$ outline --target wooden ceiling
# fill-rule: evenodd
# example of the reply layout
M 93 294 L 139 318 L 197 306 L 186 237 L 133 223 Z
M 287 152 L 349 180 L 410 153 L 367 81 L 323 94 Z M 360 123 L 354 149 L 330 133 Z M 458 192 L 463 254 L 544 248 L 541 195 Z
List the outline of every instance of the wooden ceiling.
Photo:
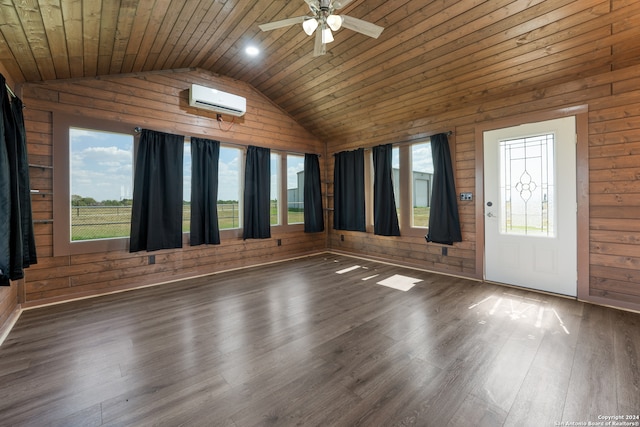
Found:
M 384 26 L 383 34 L 376 40 L 346 29 L 338 30 L 325 56 L 313 57 L 313 38 L 305 35 L 300 25 L 264 33 L 257 24 L 308 14 L 309 8 L 302 0 L 4 0 L 0 1 L 0 61 L 15 82 L 76 78 L 144 71 L 196 67 L 248 82 L 276 103 L 322 141 L 353 141 L 365 135 L 383 135 L 398 126 L 510 95 L 535 91 L 640 62 L 640 1 L 631 0 L 354 0 L 340 12 Z M 255 59 L 247 56 L 243 50 L 253 44 L 262 51 Z

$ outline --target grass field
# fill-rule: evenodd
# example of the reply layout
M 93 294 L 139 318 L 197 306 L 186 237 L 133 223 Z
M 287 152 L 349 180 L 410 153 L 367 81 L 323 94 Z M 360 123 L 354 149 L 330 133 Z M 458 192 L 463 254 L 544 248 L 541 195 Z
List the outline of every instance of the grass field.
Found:
M 130 233 L 131 206 L 85 206 L 81 207 L 71 207 L 72 241 L 88 240 L 123 237 L 128 237 Z M 239 228 L 240 221 L 238 208 L 238 204 L 218 204 L 218 222 L 221 230 Z M 183 232 L 188 232 L 190 228 L 190 205 L 183 205 Z M 303 212 L 291 209 L 288 213 L 288 223 L 303 222 Z M 277 224 L 277 211 L 275 205 L 271 207 L 271 224 Z
M 71 211 L 72 237 L 73 241 L 123 237 L 128 237 L 130 232 L 131 206 L 85 206 L 83 207 L 72 207 Z M 238 204 L 218 204 L 218 222 L 221 230 L 239 228 L 240 222 Z M 417 207 L 413 209 L 414 221 L 414 226 L 427 227 L 429 218 L 430 207 Z M 292 209 L 287 212 L 288 224 L 304 223 L 303 212 L 296 209 Z M 183 232 L 188 232 L 190 228 L 190 205 L 183 205 Z M 278 224 L 275 203 L 271 209 L 271 225 Z

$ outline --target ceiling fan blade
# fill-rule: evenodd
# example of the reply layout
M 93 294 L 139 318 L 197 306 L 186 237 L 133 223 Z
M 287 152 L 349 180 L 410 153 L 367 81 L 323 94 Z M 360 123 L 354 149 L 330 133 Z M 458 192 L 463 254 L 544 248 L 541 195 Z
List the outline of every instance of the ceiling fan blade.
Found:
M 322 32 L 320 28 L 319 27 L 316 31 L 313 56 L 320 56 L 325 54 L 326 52 L 326 46 L 322 41 Z
M 305 16 L 300 16 L 298 17 L 290 18 L 278 21 L 270 22 L 271 23 L 260 24 L 259 27 L 262 31 L 268 31 L 297 24 L 302 24 L 307 17 Z
M 345 7 L 353 1 L 354 0 L 339 0 L 333 2 L 333 5 L 336 10 L 341 9 Z
M 360 19 L 351 17 L 346 15 L 339 15 L 343 18 L 342 27 L 349 29 L 374 38 L 378 38 L 384 29 L 384 28 L 379 26 Z

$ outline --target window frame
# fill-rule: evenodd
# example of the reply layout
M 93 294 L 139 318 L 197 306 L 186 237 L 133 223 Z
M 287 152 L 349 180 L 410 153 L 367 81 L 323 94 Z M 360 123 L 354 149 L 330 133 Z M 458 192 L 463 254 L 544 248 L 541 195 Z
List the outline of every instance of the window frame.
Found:
M 413 193 L 412 164 L 411 153 L 413 145 L 426 143 L 430 142 L 430 136 L 410 141 L 392 144 L 393 148 L 398 148 L 399 162 L 399 180 L 398 187 L 399 193 L 396 202 L 397 208 L 399 212 L 398 218 L 401 236 L 408 237 L 423 237 L 428 233 L 429 227 L 412 226 L 412 220 L 413 208 L 412 204 L 413 198 Z M 367 232 L 373 232 L 373 226 L 374 222 L 373 213 L 373 157 L 372 150 L 367 150 L 365 158 L 365 185 L 368 190 L 365 195 L 365 199 L 367 216 Z M 452 167 L 455 176 L 455 142 L 451 134 L 449 137 L 449 146 L 452 162 Z
M 133 167 L 135 163 L 139 138 L 134 129 L 134 125 L 128 123 L 53 112 L 53 246 L 53 256 L 60 256 L 121 250 L 129 250 L 129 237 L 76 241 L 71 241 L 70 237 L 71 217 L 70 156 L 70 147 L 69 128 L 80 128 L 131 135 L 133 136 Z
M 286 167 L 285 168 L 285 175 L 280 178 L 283 179 L 287 182 L 285 184 L 287 200 L 286 207 L 286 211 L 283 211 L 284 220 L 284 224 L 293 226 L 298 225 L 304 226 L 304 181 L 303 179 L 301 193 L 299 187 L 296 187 L 302 195 L 303 212 L 303 216 L 302 221 L 298 222 L 289 223 L 289 199 L 288 201 L 289 193 L 288 183 L 289 175 L 288 171 L 289 167 L 289 158 L 294 157 L 298 158 L 302 160 L 302 172 L 304 172 L 304 155 L 297 153 L 287 152 L 285 156 Z M 296 174 L 296 179 L 298 178 L 299 170 Z M 299 179 L 297 184 L 300 184 Z
M 69 128 L 78 128 L 131 135 L 133 136 L 133 168 L 135 168 L 140 133 L 135 132 L 135 124 L 119 121 L 76 115 L 54 111 L 53 116 L 53 233 L 53 256 L 63 256 L 114 251 L 129 251 L 129 236 L 116 238 L 76 241 L 70 240 L 71 215 L 70 160 L 70 147 Z M 280 156 L 279 169 L 279 183 L 280 197 L 278 201 L 280 224 L 269 226 L 276 232 L 282 233 L 304 231 L 304 222 L 288 224 L 287 178 L 287 155 L 299 156 L 302 154 L 285 150 L 271 149 L 271 152 Z M 244 190 L 244 173 L 247 145 L 233 142 L 221 142 L 221 147 L 238 149 L 240 154 L 239 165 L 239 228 L 220 229 L 220 240 L 227 239 L 241 238 L 243 232 L 242 197 Z M 189 246 L 189 232 L 183 232 L 183 246 Z
M 270 150 L 271 161 L 273 161 L 275 155 L 277 169 L 269 172 L 272 177 L 275 172 L 277 182 L 275 198 L 276 202 L 276 224 L 271 223 L 270 226 L 275 227 L 281 226 L 283 222 L 282 218 L 283 216 L 281 207 L 282 191 L 282 184 L 281 186 L 282 176 L 281 174 L 282 170 L 282 165 L 283 157 L 282 153 L 274 150 Z M 270 207 L 271 205 L 271 201 L 274 194 L 270 194 Z M 271 214 L 270 219 L 271 221 Z
M 288 169 L 287 158 L 290 155 L 300 156 L 300 153 L 284 150 L 271 149 L 271 153 L 277 154 L 280 156 L 279 169 L 279 180 L 280 198 L 278 202 L 280 221 L 279 225 L 271 225 L 271 229 L 275 232 L 282 233 L 304 231 L 304 222 L 289 224 L 288 221 L 288 202 L 287 179 L 287 167 Z
M 235 228 L 219 229 L 221 243 L 223 239 L 242 238 L 243 232 L 243 208 L 244 180 L 244 176 L 246 157 L 247 147 L 232 143 L 220 142 L 220 149 L 225 148 L 236 149 L 239 151 L 238 167 L 239 189 L 238 200 L 238 227 Z M 188 237 L 190 232 L 183 233 Z M 219 175 L 218 177 L 218 186 L 219 184 Z M 218 227 L 219 225 L 219 219 L 218 221 Z

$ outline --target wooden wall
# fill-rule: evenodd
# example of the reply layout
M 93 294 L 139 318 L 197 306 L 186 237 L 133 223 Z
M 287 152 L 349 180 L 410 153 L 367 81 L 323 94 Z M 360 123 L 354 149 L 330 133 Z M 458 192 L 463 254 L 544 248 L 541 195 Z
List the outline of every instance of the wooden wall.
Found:
M 440 245 L 426 243 L 423 237 L 382 237 L 367 233 L 336 231 L 330 227 L 328 248 L 361 256 L 372 256 L 403 264 L 482 279 L 483 267 L 477 252 L 484 250 L 478 243 L 478 224 L 483 224 L 476 212 L 482 212 L 482 194 L 477 193 L 475 176 L 482 175 L 482 166 L 476 160 L 476 150 L 483 142 L 476 137 L 476 128 L 487 123 L 516 117 L 520 119 L 540 113 L 588 105 L 588 149 L 584 157 L 577 162 L 588 162 L 589 216 L 587 275 L 587 294 L 582 299 L 598 303 L 636 310 L 640 309 L 640 189 L 640 66 L 635 65 L 570 82 L 561 82 L 548 88 L 472 105 L 411 122 L 369 132 L 364 131 L 346 140 L 328 143 L 328 157 L 339 151 L 408 139 L 420 133 L 432 134 L 448 130 L 455 132 L 451 139 L 455 151 L 454 166 L 457 192 L 474 192 L 474 202 L 459 202 L 463 242 L 454 244 L 443 257 Z
M 31 168 L 32 187 L 48 193 L 53 190 L 52 135 L 52 111 L 129 123 L 132 129 L 136 126 L 167 132 L 290 151 L 320 153 L 324 151 L 324 145 L 299 126 L 281 110 L 249 85 L 197 69 L 170 71 L 25 84 L 23 89 L 29 158 L 29 163 L 43 166 Z M 27 270 L 24 286 L 24 305 L 28 306 L 169 281 L 177 279 L 279 260 L 324 250 L 326 246 L 326 233 L 283 232 L 273 228 L 272 239 L 244 240 L 240 238 L 223 239 L 220 246 L 185 247 L 180 250 L 155 251 L 155 264 L 149 265 L 147 252 L 133 253 L 117 251 L 66 256 L 53 256 L 53 233 L 56 223 L 51 221 L 54 194 L 32 196 L 39 263 Z M 215 87 L 247 98 L 247 114 L 236 122 L 229 132 L 221 131 L 214 112 L 188 107 L 188 89 L 191 83 Z M 229 129 L 229 123 L 224 123 L 221 129 Z M 277 246 L 277 239 L 281 240 L 282 246 Z
M 457 191 L 474 192 L 474 202 L 459 202 L 463 242 L 454 244 L 444 256 L 440 245 L 426 243 L 423 237 L 382 237 L 371 234 L 333 230 L 329 214 L 328 234 L 286 233 L 268 240 L 246 241 L 235 239 L 213 248 L 189 248 L 158 252 L 155 265 L 147 265 L 147 255 L 118 252 L 53 257 L 52 244 L 53 223 L 36 223 L 39 264 L 29 269 L 24 286 L 0 289 L 0 324 L 11 315 L 20 297 L 30 305 L 161 282 L 177 278 L 267 262 L 326 249 L 474 278 L 483 278 L 477 226 L 483 197 L 477 191 L 477 176 L 483 172 L 476 159 L 476 151 L 480 143 L 476 136 L 477 128 L 491 122 L 585 105 L 588 109 L 588 148 L 585 161 L 588 165 L 589 210 L 588 251 L 588 291 L 585 300 L 640 311 L 640 130 L 640 65 L 630 65 L 538 90 L 448 110 L 439 114 L 381 129 L 363 130 L 342 140 L 323 143 L 312 137 L 269 101 L 248 85 L 199 70 L 179 70 L 87 79 L 26 84 L 23 91 L 30 163 L 52 166 L 52 111 L 118 120 L 157 130 L 214 137 L 223 140 L 227 137 L 247 143 L 297 151 L 325 152 L 322 162 L 328 182 L 332 180 L 333 162 L 325 162 L 335 152 L 408 139 L 420 134 L 452 130 Z M 243 123 L 235 127 L 232 136 L 218 132 L 214 116 L 189 114 L 185 90 L 192 83 L 223 83 L 233 92 L 247 97 L 249 111 Z M 51 219 L 53 196 L 33 196 L 34 218 L 41 220 Z M 44 167 L 32 170 L 33 185 L 41 189 L 52 189 L 52 169 Z M 274 241 L 282 237 L 283 245 L 279 248 Z M 327 193 L 334 192 L 328 183 Z

